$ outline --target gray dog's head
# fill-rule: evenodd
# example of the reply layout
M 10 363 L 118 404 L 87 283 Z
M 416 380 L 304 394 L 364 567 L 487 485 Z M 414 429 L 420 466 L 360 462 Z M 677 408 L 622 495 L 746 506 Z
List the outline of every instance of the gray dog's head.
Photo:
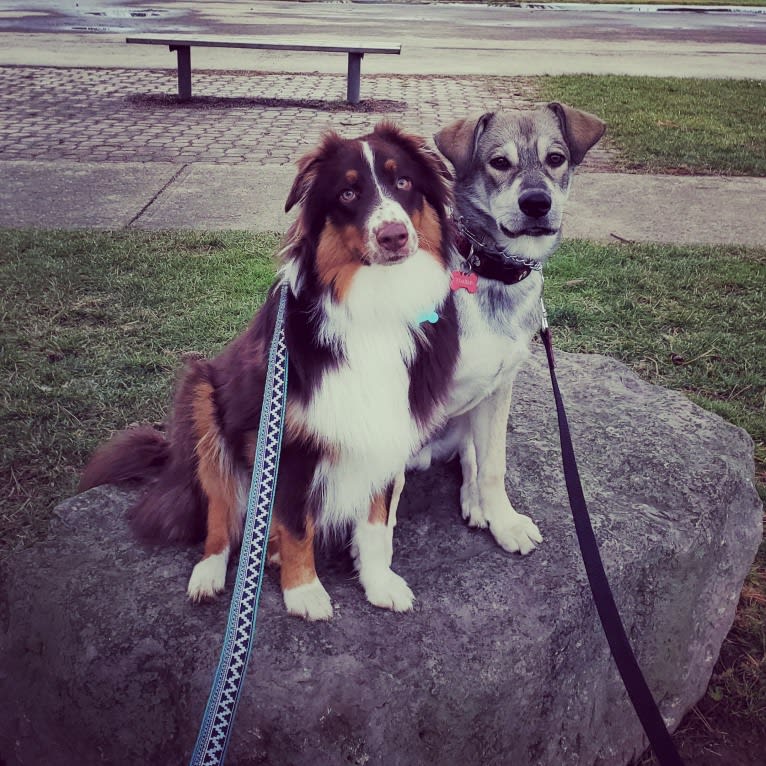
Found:
M 464 217 L 472 231 L 510 254 L 544 262 L 559 242 L 564 205 L 568 195 L 573 172 L 589 150 L 604 134 L 606 126 L 598 117 L 555 102 L 535 109 L 492 112 L 458 121 L 441 130 L 434 138 L 438 149 L 454 165 L 456 176 L 455 196 L 458 215 Z

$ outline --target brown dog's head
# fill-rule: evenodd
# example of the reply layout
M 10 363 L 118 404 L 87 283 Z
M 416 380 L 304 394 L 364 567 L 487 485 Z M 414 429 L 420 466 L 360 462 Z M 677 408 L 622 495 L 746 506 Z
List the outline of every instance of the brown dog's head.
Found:
M 382 122 L 372 132 L 357 139 L 345 139 L 334 133 L 327 134 L 319 146 L 300 160 L 298 172 L 285 205 L 286 212 L 297 204 L 301 204 L 299 219 L 302 232 L 316 240 L 331 233 L 337 238 L 358 240 L 357 255 L 362 262 L 373 263 L 395 262 L 409 255 L 422 244 L 418 235 L 419 224 L 425 216 L 438 221 L 445 218 L 449 194 L 446 168 L 438 155 L 427 147 L 423 139 L 404 132 L 391 123 Z
M 493 242 L 497 248 L 521 257 L 544 261 L 559 242 L 564 205 L 568 196 L 573 172 L 605 132 L 606 126 L 598 117 L 555 102 L 534 109 L 492 112 L 456 121 L 435 135 L 436 146 L 455 168 L 456 180 L 455 194 L 458 215 L 464 217 L 474 233 Z

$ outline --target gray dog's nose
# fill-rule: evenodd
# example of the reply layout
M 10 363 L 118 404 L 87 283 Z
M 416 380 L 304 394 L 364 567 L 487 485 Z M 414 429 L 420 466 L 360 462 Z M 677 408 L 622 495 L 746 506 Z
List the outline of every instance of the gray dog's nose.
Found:
M 532 189 L 521 193 L 518 202 L 519 206 L 523 213 L 532 218 L 540 218 L 544 216 L 549 212 L 552 203 L 551 198 L 547 191 L 540 189 Z

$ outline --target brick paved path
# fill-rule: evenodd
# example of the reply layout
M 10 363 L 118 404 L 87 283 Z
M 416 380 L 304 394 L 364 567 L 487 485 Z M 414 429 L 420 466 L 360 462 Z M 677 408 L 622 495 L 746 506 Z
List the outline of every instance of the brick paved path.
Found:
M 294 162 L 329 128 L 349 136 L 366 132 L 381 118 L 393 119 L 414 132 L 428 136 L 458 117 L 485 110 L 530 106 L 534 97 L 524 78 L 364 76 L 362 82 L 362 98 L 375 109 L 374 113 L 350 110 L 339 103 L 345 94 L 345 75 L 193 72 L 194 95 L 203 101 L 181 106 L 171 96 L 177 91 L 175 70 L 150 70 L 0 67 L 0 160 L 144 161 L 284 164 Z M 588 163 L 595 170 L 609 161 L 604 150 L 592 154 Z M 327 108 L 317 108 L 316 102 L 328 102 Z

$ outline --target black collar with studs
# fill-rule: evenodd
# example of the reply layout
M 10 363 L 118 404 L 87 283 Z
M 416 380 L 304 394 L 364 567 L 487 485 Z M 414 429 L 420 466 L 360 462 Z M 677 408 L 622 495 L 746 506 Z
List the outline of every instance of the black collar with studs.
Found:
M 455 219 L 456 234 L 455 244 L 458 251 L 465 261 L 465 270 L 476 274 L 480 277 L 497 281 L 507 285 L 519 283 L 528 277 L 532 272 L 541 270 L 541 263 L 506 255 L 501 251 L 489 248 L 466 227 L 463 217 Z

